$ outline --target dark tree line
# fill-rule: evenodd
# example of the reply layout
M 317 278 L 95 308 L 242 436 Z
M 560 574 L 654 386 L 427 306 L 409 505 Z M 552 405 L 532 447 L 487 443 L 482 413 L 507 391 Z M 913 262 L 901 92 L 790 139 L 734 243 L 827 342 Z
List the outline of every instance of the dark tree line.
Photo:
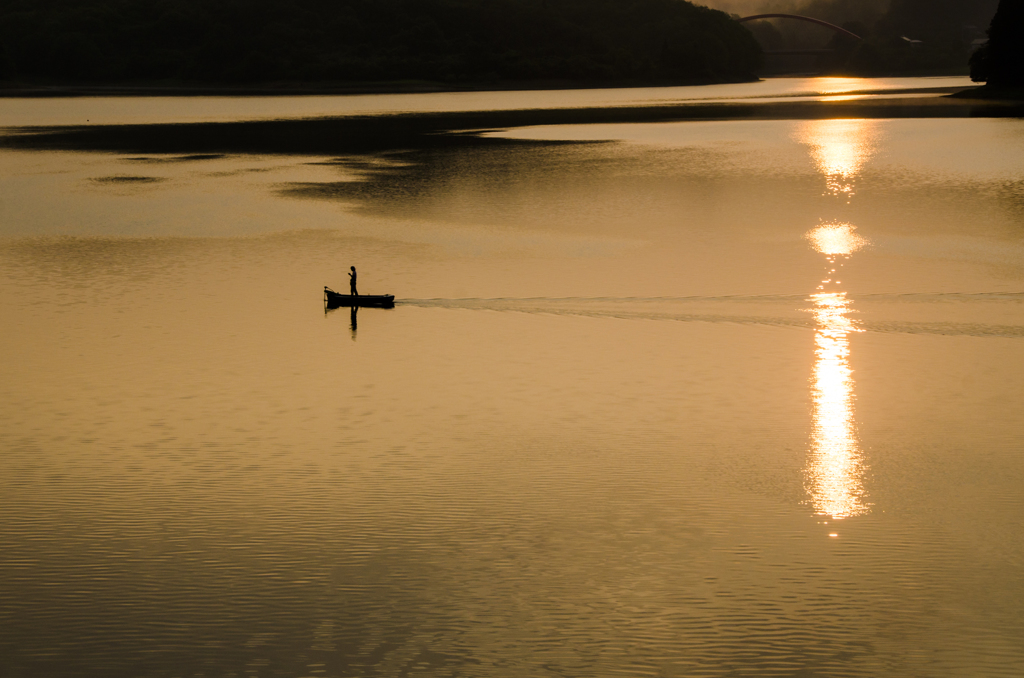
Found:
M 749 79 L 761 61 L 761 49 L 749 33 L 725 14 L 681 0 L 0 0 L 0 76 L 10 80 L 78 82 L 145 82 L 160 81 L 224 83 L 428 80 L 459 83 L 545 79 L 663 81 L 720 81 Z
M 971 59 L 971 76 L 973 80 L 987 83 L 990 87 L 1001 88 L 1024 88 L 1024 2 L 1020 0 L 1001 0 L 988 32 L 989 40 Z

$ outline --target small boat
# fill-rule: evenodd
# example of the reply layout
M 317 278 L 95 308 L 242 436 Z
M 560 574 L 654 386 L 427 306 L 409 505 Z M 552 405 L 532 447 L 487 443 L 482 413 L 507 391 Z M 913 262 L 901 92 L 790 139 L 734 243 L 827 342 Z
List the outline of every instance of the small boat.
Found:
M 394 306 L 394 295 L 354 295 L 337 293 L 326 286 L 324 287 L 325 303 L 327 308 L 350 307 L 367 307 L 390 308 Z

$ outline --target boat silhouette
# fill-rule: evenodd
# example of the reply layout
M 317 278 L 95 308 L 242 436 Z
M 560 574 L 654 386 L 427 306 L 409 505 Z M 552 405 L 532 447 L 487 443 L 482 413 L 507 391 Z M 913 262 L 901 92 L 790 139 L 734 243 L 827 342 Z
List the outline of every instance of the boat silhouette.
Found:
M 324 300 L 327 308 L 351 307 L 367 307 L 390 308 L 394 306 L 394 295 L 355 295 L 338 293 L 325 286 L 324 289 Z

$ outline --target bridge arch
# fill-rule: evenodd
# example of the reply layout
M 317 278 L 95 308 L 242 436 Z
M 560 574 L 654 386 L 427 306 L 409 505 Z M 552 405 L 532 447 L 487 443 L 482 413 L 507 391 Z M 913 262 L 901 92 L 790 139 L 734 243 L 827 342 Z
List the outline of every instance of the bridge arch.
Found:
M 858 40 L 862 40 L 861 37 L 843 28 L 827 22 L 817 19 L 800 15 L 775 13 L 754 15 L 738 19 L 737 22 L 744 22 L 763 19 L 778 18 L 784 18 L 804 21 L 816 24 L 830 29 L 838 33 L 850 36 Z

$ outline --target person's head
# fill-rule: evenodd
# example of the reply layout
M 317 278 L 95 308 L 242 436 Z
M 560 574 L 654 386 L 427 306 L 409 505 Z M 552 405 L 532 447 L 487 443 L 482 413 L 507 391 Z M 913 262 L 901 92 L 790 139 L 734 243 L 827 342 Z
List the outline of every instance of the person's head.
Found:
M 355 271 L 356 270 L 354 266 L 350 266 L 350 268 L 354 273 Z

